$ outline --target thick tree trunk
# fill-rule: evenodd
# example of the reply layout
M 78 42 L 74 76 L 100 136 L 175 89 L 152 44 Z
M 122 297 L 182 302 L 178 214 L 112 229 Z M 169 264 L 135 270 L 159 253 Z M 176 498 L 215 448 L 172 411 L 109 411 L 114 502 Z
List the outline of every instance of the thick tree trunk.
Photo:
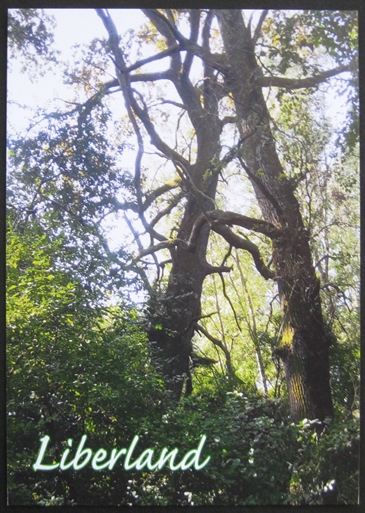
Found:
M 289 230 L 285 237 L 275 242 L 275 265 L 278 276 L 278 283 L 282 306 L 283 318 L 281 340 L 277 352 L 283 361 L 286 377 L 291 415 L 294 422 L 306 418 L 323 420 L 327 417 L 333 417 L 333 411 L 330 387 L 328 336 L 322 314 L 319 292 L 319 282 L 311 262 L 308 235 L 302 231 L 296 232 Z
M 241 155 L 252 183 L 264 219 L 272 223 L 282 230 L 282 236 L 275 239 L 273 243 L 275 272 L 282 306 L 283 326 L 278 353 L 282 360 L 285 369 L 291 415 L 294 422 L 304 418 L 317 418 L 321 420 L 333 416 L 333 411 L 330 386 L 328 343 L 319 294 L 319 282 L 312 263 L 308 234 L 304 227 L 298 204 L 289 180 L 286 178 L 277 154 L 270 126 L 270 120 L 260 83 L 261 71 L 256 62 L 252 39 L 239 10 L 221 10 L 218 14 L 226 54 L 231 64 L 231 71 L 225 82 L 233 94 L 239 122 L 239 129 L 243 144 Z
M 185 384 L 185 394 L 189 395 L 192 390 L 192 385 L 190 371 L 190 358 L 192 350 L 192 337 L 201 312 L 201 297 L 203 282 L 207 274 L 206 253 L 209 235 L 209 227 L 205 226 L 202 230 L 197 246 L 193 251 L 183 247 L 177 247 L 172 253 L 173 261 L 166 291 L 162 296 L 153 298 L 151 305 L 151 327 L 149 331 L 149 338 L 157 353 L 158 366 L 164 377 L 167 390 L 171 392 L 173 400 L 179 400 Z M 202 210 L 202 205 L 198 205 L 196 199 L 192 197 L 188 201 L 178 235 L 179 239 L 188 241 L 192 229 Z M 217 184 L 217 180 L 215 176 L 206 192 L 214 197 Z
M 183 392 L 185 383 L 185 394 L 189 395 L 192 390 L 192 383 L 190 370 L 193 334 L 201 312 L 201 298 L 203 282 L 207 274 L 210 270 L 206 260 L 207 248 L 210 228 L 207 224 L 202 229 L 196 245 L 194 249 L 178 246 L 171 252 L 172 260 L 172 266 L 166 290 L 162 296 L 153 298 L 151 305 L 151 328 L 149 332 L 149 338 L 157 353 L 157 365 L 164 376 L 166 389 L 171 392 L 172 399 L 178 402 Z M 205 118 L 200 120 L 201 126 L 198 139 L 198 152 L 195 164 L 191 166 L 188 172 L 193 183 L 185 209 L 183 218 L 177 235 L 178 239 L 188 242 L 193 228 L 201 213 L 214 209 L 214 200 L 217 188 L 218 174 L 212 163 L 218 158 L 220 149 L 219 139 L 221 128 L 215 123 L 217 105 L 212 112 L 205 111 Z M 163 328 L 156 330 L 156 325 Z

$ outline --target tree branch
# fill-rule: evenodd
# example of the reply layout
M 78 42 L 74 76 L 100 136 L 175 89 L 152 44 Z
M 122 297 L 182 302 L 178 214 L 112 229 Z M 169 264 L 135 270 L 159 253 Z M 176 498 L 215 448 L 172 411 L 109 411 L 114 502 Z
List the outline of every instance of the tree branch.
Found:
M 272 239 L 279 237 L 282 233 L 281 230 L 277 229 L 274 225 L 264 220 L 253 218 L 233 212 L 227 211 L 216 210 L 207 213 L 207 218 L 215 225 L 219 224 L 232 225 L 236 225 L 256 232 L 261 233 Z
M 192 9 L 189 11 L 190 17 L 190 40 L 196 44 L 198 39 L 199 34 L 200 14 L 200 9 Z M 183 74 L 188 75 L 190 71 L 194 56 L 191 52 L 187 52 L 183 65 Z
M 261 31 L 262 26 L 266 18 L 269 11 L 269 10 L 265 9 L 267 10 L 263 10 L 260 16 L 260 18 L 255 29 L 255 31 L 252 39 L 253 43 L 253 46 L 255 46 L 259 37 L 260 37 Z
M 237 123 L 238 119 L 237 116 L 225 116 L 224 118 L 220 120 L 220 121 L 223 126 L 230 123 Z
M 228 211 L 214 210 L 200 215 L 193 226 L 188 243 L 189 250 L 193 251 L 195 249 L 198 237 L 201 230 L 205 223 L 209 223 L 213 230 L 215 226 L 222 225 L 236 225 L 265 235 L 272 239 L 278 238 L 281 234 L 281 230 L 277 229 L 274 225 L 266 221 L 249 217 Z
M 166 99 L 158 98 L 159 101 L 160 99 L 161 104 L 169 104 L 174 106 L 183 110 L 186 110 L 186 106 L 184 104 L 174 101 Z
M 141 250 L 138 255 L 138 259 L 140 259 L 147 255 L 155 253 L 163 249 L 171 249 L 176 247 L 177 246 L 186 247 L 187 243 L 184 241 L 178 238 L 170 240 L 166 240 L 157 244 Z
M 309 88 L 314 87 L 332 77 L 344 72 L 348 72 L 351 71 L 351 67 L 348 65 L 342 65 L 335 68 L 323 72 L 313 76 L 300 79 L 294 79 L 283 77 L 263 77 L 261 83 L 262 87 L 277 87 L 291 90 L 305 88 Z
M 215 345 L 221 348 L 223 352 L 226 352 L 227 350 L 222 341 L 212 336 L 205 328 L 198 324 L 196 324 L 196 330 L 200 332 L 209 340 Z
M 143 251 L 143 246 L 140 239 L 138 232 L 134 229 L 133 225 L 126 214 L 125 212 L 123 215 L 123 217 L 133 236 L 137 244 L 139 251 Z
M 159 211 L 157 215 L 150 221 L 149 225 L 152 229 L 158 221 L 170 213 L 174 207 L 176 207 L 182 198 L 186 194 L 182 191 L 178 194 L 177 194 L 165 208 Z
M 212 225 L 212 229 L 217 233 L 221 235 L 229 244 L 239 249 L 242 249 L 249 252 L 251 254 L 255 264 L 256 268 L 259 272 L 266 280 L 275 278 L 275 274 L 265 265 L 263 261 L 259 250 L 257 246 L 252 242 L 237 235 L 231 230 L 226 225 Z
M 180 45 L 176 44 L 171 47 L 159 53 L 138 61 L 132 65 L 129 66 L 122 70 L 119 70 L 123 73 L 128 73 L 137 69 L 151 62 L 165 58 L 177 52 L 181 49 Z
M 225 266 L 214 266 L 210 264 L 207 262 L 204 263 L 205 271 L 206 276 L 209 275 L 217 273 L 219 274 L 227 272 L 231 272 L 233 268 L 230 266 L 231 267 Z
M 263 182 L 254 174 L 244 162 L 242 158 L 238 155 L 238 159 L 241 165 L 246 172 L 252 182 L 254 182 L 263 194 L 271 203 L 280 218 L 283 216 L 283 211 L 278 202 L 270 192 Z
M 163 194 L 172 190 L 180 186 L 180 180 L 178 180 L 177 183 L 171 184 L 165 184 L 161 186 L 147 195 L 145 200 L 143 204 L 143 209 L 144 211 L 149 208 L 149 207 L 157 198 Z
M 116 209 L 119 210 L 131 210 L 136 213 L 139 213 L 138 205 L 136 203 L 132 202 L 121 202 L 116 198 L 114 198 L 113 204 Z
M 144 82 L 162 80 L 171 80 L 171 74 L 170 70 L 164 70 L 166 71 L 157 72 L 145 73 L 141 73 L 130 75 L 130 82 Z
M 222 73 L 226 73 L 229 66 L 227 62 L 226 57 L 222 54 L 213 54 L 192 41 L 192 40 L 185 38 L 169 21 L 169 20 L 155 9 L 141 9 L 144 13 L 155 25 L 160 30 L 162 34 L 170 38 L 172 34 L 180 44 L 182 49 L 188 50 L 200 58 L 215 69 Z
M 222 288 L 223 294 L 230 306 L 235 319 L 236 324 L 240 332 L 242 332 L 241 326 L 240 326 L 236 312 L 235 308 L 233 304 L 226 291 L 226 287 L 224 279 L 224 278 L 221 273 L 220 276 L 221 281 L 222 285 Z
M 103 9 L 97 9 L 98 16 L 100 16 L 109 35 L 109 43 L 112 54 L 114 58 L 117 77 L 121 88 L 124 94 L 127 110 L 132 124 L 138 140 L 139 147 L 143 147 L 142 139 L 135 119 L 132 112 L 132 108 L 143 124 L 151 139 L 152 144 L 168 158 L 181 163 L 187 167 L 189 164 L 184 157 L 168 146 L 158 135 L 146 109 L 140 107 L 134 96 L 134 92 L 130 86 L 130 77 L 126 70 L 127 69 L 122 52 L 119 46 L 119 37 L 114 23 L 106 10 L 106 14 Z

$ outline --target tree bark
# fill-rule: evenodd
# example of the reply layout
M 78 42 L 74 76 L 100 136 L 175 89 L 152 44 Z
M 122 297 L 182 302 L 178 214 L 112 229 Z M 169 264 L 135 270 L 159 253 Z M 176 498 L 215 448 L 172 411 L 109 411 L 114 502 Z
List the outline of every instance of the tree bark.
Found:
M 201 230 L 196 244 L 192 247 L 180 245 L 171 251 L 172 265 L 166 290 L 162 296 L 154 298 L 151 304 L 151 328 L 149 332 L 149 338 L 153 346 L 157 348 L 158 360 L 164 377 L 167 390 L 171 392 L 173 400 L 178 401 L 182 395 L 185 382 L 185 394 L 189 395 L 193 389 L 190 371 L 190 361 L 192 350 L 192 338 L 201 313 L 201 296 L 204 279 L 210 270 L 206 260 L 206 256 L 210 227 L 206 224 Z M 201 214 L 213 208 L 218 180 L 218 172 L 214 164 L 219 159 L 222 124 L 218 122 L 218 96 L 214 93 L 215 83 L 214 70 L 208 63 L 204 63 L 204 86 L 200 93 L 193 86 L 189 78 L 193 55 L 188 51 L 183 63 L 179 54 L 173 55 L 171 59 L 171 79 L 186 109 L 196 137 L 197 153 L 195 162 L 186 166 L 183 170 L 184 181 L 189 194 L 183 217 L 176 237 L 188 243 L 195 225 Z M 144 10 L 146 14 L 165 37 L 169 46 L 174 46 L 176 34 L 172 25 L 168 26 L 156 10 Z M 191 40 L 197 40 L 200 20 L 199 10 L 192 10 L 190 16 Z M 203 29 L 203 46 L 208 48 L 211 16 L 208 16 Z M 155 330 L 156 325 L 162 326 L 163 330 Z
M 225 82 L 234 99 L 241 137 L 244 142 L 241 155 L 256 195 L 264 220 L 270 222 L 282 231 L 282 235 L 273 239 L 273 260 L 282 308 L 283 324 L 280 344 L 277 351 L 284 364 L 292 420 L 297 421 L 306 418 L 323 420 L 333 416 L 333 410 L 330 385 L 328 338 L 321 308 L 319 280 L 316 276 L 312 261 L 308 234 L 304 226 L 298 203 L 290 183 L 285 174 L 277 154 L 270 124 L 270 118 L 262 92 L 262 74 L 255 58 L 253 42 L 249 31 L 245 24 L 240 10 L 222 10 L 217 12 L 226 55 L 231 65 L 229 75 L 225 77 Z
M 177 236 L 181 243 L 170 249 L 172 262 L 172 266 L 166 290 L 161 294 L 156 294 L 150 299 L 149 338 L 157 356 L 156 360 L 165 380 L 166 387 L 175 401 L 179 400 L 186 381 L 185 394 L 191 393 L 192 387 L 189 364 L 192 348 L 192 339 L 196 324 L 200 315 L 200 303 L 203 281 L 209 269 L 206 259 L 206 253 L 209 235 L 209 225 L 203 226 L 195 248 L 187 247 L 194 225 L 203 211 L 212 210 L 217 187 L 218 173 L 213 163 L 219 159 L 222 124 L 218 122 L 218 104 L 219 98 L 214 92 L 216 78 L 209 63 L 204 63 L 204 85 L 201 92 L 196 90 L 189 77 L 193 56 L 189 49 L 183 62 L 178 48 L 179 38 L 183 38 L 174 25 L 172 12 L 167 9 L 164 16 L 156 9 L 144 9 L 145 14 L 164 37 L 169 49 L 159 54 L 155 59 L 168 55 L 171 57 L 170 70 L 164 74 L 164 79 L 169 79 L 175 88 L 189 117 L 196 139 L 197 150 L 196 159 L 193 163 L 184 158 L 175 150 L 171 148 L 160 138 L 150 117 L 146 105 L 142 108 L 135 99 L 135 93 L 131 87 L 133 76 L 129 73 L 140 65 L 126 67 L 124 56 L 119 46 L 116 28 L 108 12 L 97 10 L 109 34 L 109 45 L 112 52 L 119 84 L 123 92 L 127 108 L 139 145 L 139 159 L 135 181 L 139 197 L 139 210 L 143 208 L 139 170 L 143 152 L 143 139 L 135 115 L 140 120 L 158 151 L 166 156 L 180 170 L 182 182 L 188 193 L 188 199 Z M 191 42 L 196 42 L 199 34 L 200 10 L 192 10 L 190 14 Z M 203 30 L 203 47 L 209 48 L 209 37 L 212 15 L 208 15 Z M 147 231 L 151 228 L 145 224 Z M 167 241 L 162 237 L 162 243 Z
M 209 228 L 207 225 L 202 231 L 197 245 L 194 251 L 178 246 L 172 253 L 172 268 L 170 273 L 166 290 L 163 295 L 152 298 L 150 305 L 150 320 L 149 339 L 156 351 L 156 359 L 157 365 L 164 376 L 166 389 L 171 392 L 172 399 L 177 402 L 180 398 L 185 384 L 185 394 L 189 395 L 192 390 L 192 384 L 190 370 L 190 358 L 192 350 L 192 337 L 201 312 L 201 297 L 203 282 L 207 272 L 205 258 L 209 234 Z M 193 226 L 201 211 L 193 197 L 188 202 L 178 235 L 178 239 L 188 240 Z M 216 186 L 212 186 L 214 194 Z

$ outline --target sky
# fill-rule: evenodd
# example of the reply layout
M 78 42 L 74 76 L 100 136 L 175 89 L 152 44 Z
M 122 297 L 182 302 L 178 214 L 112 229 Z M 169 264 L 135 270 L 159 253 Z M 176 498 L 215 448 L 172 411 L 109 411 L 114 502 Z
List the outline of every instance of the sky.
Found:
M 76 44 L 86 44 L 93 38 L 106 38 L 106 31 L 101 20 L 94 9 L 45 9 L 46 13 L 55 17 L 58 22 L 54 33 L 55 37 L 55 47 L 62 52 L 61 59 L 72 59 L 72 47 Z M 61 75 L 58 69 L 54 69 L 44 77 L 32 82 L 26 74 L 18 75 L 16 63 L 12 62 L 13 73 L 8 75 L 8 84 L 9 98 L 31 106 L 38 105 L 46 105 L 57 97 L 62 97 L 63 88 Z M 131 28 L 137 28 L 145 18 L 139 9 L 110 9 L 112 17 L 118 29 L 121 33 Z M 17 108 L 9 106 L 9 121 L 19 129 L 27 128 L 28 122 L 25 113 Z M 341 113 L 343 119 L 343 101 L 340 97 L 330 104 L 330 114 L 341 123 Z M 32 113 L 29 118 L 32 119 Z
M 60 60 L 68 59 L 72 63 L 72 47 L 77 44 L 88 44 L 92 38 L 106 38 L 107 34 L 104 25 L 94 9 L 45 9 L 46 13 L 56 17 L 57 25 L 54 33 L 55 41 L 55 47 L 62 52 Z M 68 99 L 73 86 L 64 86 L 60 70 L 56 68 L 32 83 L 27 74 L 19 74 L 20 65 L 12 61 L 13 72 L 8 74 L 8 83 L 9 99 L 33 107 L 41 106 L 48 107 L 54 102 L 55 98 Z M 112 9 L 110 12 L 119 32 L 122 33 L 130 28 L 137 28 L 145 18 L 138 9 Z M 8 117 L 9 125 L 19 131 L 25 130 L 33 116 L 32 111 L 25 111 L 14 105 L 10 104 L 8 110 Z M 331 105 L 332 116 L 340 123 L 344 110 L 341 104 L 341 99 L 337 98 Z M 113 247 L 115 237 L 111 233 L 111 242 Z M 114 231 L 120 235 L 120 226 Z M 133 155 L 131 154 L 130 159 L 133 163 Z
M 69 99 L 72 94 L 72 86 L 64 86 L 61 70 L 56 67 L 42 77 L 32 82 L 28 75 L 20 72 L 21 63 L 12 62 L 12 73 L 8 73 L 8 100 L 27 105 L 32 108 L 29 110 L 25 110 L 17 105 L 9 104 L 7 117 L 9 128 L 14 129 L 18 132 L 27 130 L 30 122 L 34 121 L 33 109 L 39 107 L 50 107 L 58 97 L 58 107 L 60 101 Z M 45 13 L 55 17 L 57 24 L 54 33 L 54 47 L 61 52 L 60 61 L 72 60 L 73 51 L 72 47 L 77 44 L 81 45 L 88 44 L 92 39 L 97 38 L 103 39 L 107 37 L 107 33 L 102 21 L 94 9 L 45 9 Z M 138 9 L 111 9 L 110 12 L 119 32 L 122 33 L 131 28 L 137 28 L 145 18 Z M 108 237 L 110 249 L 114 250 L 121 245 L 121 231 L 130 236 L 129 230 L 122 221 L 117 224 L 114 219 L 111 224 L 107 222 L 109 233 Z M 134 160 L 134 152 L 126 156 L 132 163 Z
M 60 60 L 72 59 L 72 47 L 77 44 L 88 44 L 92 38 L 105 38 L 107 34 L 102 21 L 93 9 L 45 9 L 46 13 L 56 18 L 57 25 L 54 34 L 55 41 L 54 46 L 61 52 Z M 33 82 L 26 74 L 19 74 L 19 66 L 12 62 L 13 73 L 8 73 L 8 99 L 32 106 L 45 106 L 57 97 L 62 97 L 62 92 L 67 90 L 62 83 L 62 76 L 58 69 L 54 69 L 49 73 Z M 140 24 L 143 17 L 138 9 L 119 9 L 110 11 L 116 24 L 121 31 L 136 27 Z M 9 106 L 8 119 L 18 129 L 25 129 L 28 125 L 28 119 L 23 111 Z M 32 119 L 32 113 L 28 116 Z

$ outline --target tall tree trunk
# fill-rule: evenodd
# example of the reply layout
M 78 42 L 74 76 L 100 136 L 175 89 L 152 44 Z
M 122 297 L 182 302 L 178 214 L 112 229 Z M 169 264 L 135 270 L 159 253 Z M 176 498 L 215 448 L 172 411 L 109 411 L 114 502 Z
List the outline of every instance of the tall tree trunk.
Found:
M 181 243 L 171 250 L 172 266 L 166 291 L 162 295 L 151 298 L 149 339 L 157 354 L 157 361 L 165 379 L 166 387 L 171 393 L 174 400 L 179 400 L 186 380 L 186 393 L 190 394 L 192 387 L 189 366 L 194 329 L 200 315 L 200 301 L 203 281 L 208 271 L 206 253 L 209 235 L 209 226 L 203 227 L 198 241 L 194 249 L 186 247 L 193 227 L 202 212 L 214 209 L 214 199 L 217 187 L 218 173 L 214 166 L 214 162 L 219 159 L 222 124 L 218 122 L 218 106 L 219 98 L 214 92 L 217 85 L 213 68 L 204 62 L 204 84 L 201 91 L 197 91 L 189 77 L 194 54 L 187 52 L 183 61 L 180 52 L 171 52 L 171 65 L 168 73 L 168 77 L 180 97 L 195 133 L 197 150 L 196 160 L 193 164 L 167 145 L 159 136 L 145 106 L 141 108 L 135 97 L 135 93 L 131 86 L 130 77 L 126 70 L 125 58 L 119 46 L 119 40 L 116 28 L 109 14 L 99 8 L 98 13 L 109 33 L 109 45 L 113 53 L 118 80 L 124 95 L 129 116 L 138 140 L 139 150 L 139 159 L 135 181 L 136 189 L 140 191 L 139 207 L 143 216 L 140 179 L 140 163 L 143 151 L 143 139 L 136 118 L 142 123 L 158 151 L 180 168 L 182 181 L 188 193 L 188 199 L 177 236 Z M 176 47 L 176 30 L 173 13 L 169 9 L 165 10 L 166 18 L 155 8 L 142 10 L 164 38 L 169 48 Z M 200 10 L 191 10 L 190 15 L 191 41 L 197 41 L 199 34 Z M 212 14 L 206 17 L 202 31 L 203 47 L 209 48 L 210 29 Z
M 196 246 L 188 248 L 180 245 L 171 251 L 172 266 L 166 291 L 161 297 L 156 297 L 152 306 L 151 325 L 149 339 L 158 352 L 158 362 L 164 376 L 166 387 L 171 393 L 173 400 L 178 401 L 183 391 L 185 382 L 185 394 L 189 395 L 193 389 L 190 371 L 190 358 L 192 350 L 192 339 L 201 311 L 201 296 L 204 279 L 211 269 L 207 262 L 206 257 L 210 229 L 207 225 L 202 228 Z M 218 113 L 218 99 L 211 95 L 209 89 L 209 81 L 212 77 L 212 71 L 206 66 L 205 70 L 207 78 L 199 120 L 196 119 L 191 92 L 191 83 L 177 77 L 175 83 L 181 97 L 192 108 L 188 112 L 196 131 L 197 145 L 197 155 L 195 163 L 185 170 L 186 185 L 189 191 L 188 199 L 178 233 L 177 238 L 187 243 L 198 219 L 202 213 L 216 208 L 214 201 L 218 180 L 218 173 L 214 163 L 219 159 L 221 126 L 217 121 Z M 162 331 L 155 329 L 156 324 L 163 327 Z
M 299 207 L 291 185 L 285 174 L 278 157 L 270 125 L 270 120 L 261 86 L 261 71 L 255 59 L 254 46 L 249 29 L 245 25 L 240 10 L 222 10 L 217 12 L 226 54 L 231 65 L 229 76 L 224 79 L 234 98 L 242 144 L 241 161 L 252 183 L 264 219 L 270 222 L 282 231 L 282 236 L 273 240 L 274 262 L 276 276 L 282 308 L 283 326 L 278 353 L 282 360 L 285 370 L 292 420 L 297 421 L 304 418 L 317 418 L 321 420 L 333 416 L 333 410 L 330 386 L 328 338 L 322 314 L 319 281 L 315 274 L 309 243 L 309 236 L 304 226 Z
M 192 348 L 192 339 L 196 324 L 199 319 L 201 310 L 201 297 L 203 282 L 207 272 L 205 258 L 209 234 L 209 228 L 205 227 L 198 244 L 193 252 L 183 247 L 178 247 L 172 253 L 172 267 L 165 293 L 152 299 L 151 308 L 149 338 L 152 345 L 157 351 L 157 365 L 164 376 L 166 389 L 171 392 L 173 400 L 179 400 L 185 384 L 185 392 L 188 396 L 192 390 L 192 385 L 190 371 L 190 359 Z M 193 226 L 201 211 L 194 198 L 190 198 L 188 202 L 178 235 L 180 239 L 187 241 Z M 216 185 L 212 187 L 214 194 Z

